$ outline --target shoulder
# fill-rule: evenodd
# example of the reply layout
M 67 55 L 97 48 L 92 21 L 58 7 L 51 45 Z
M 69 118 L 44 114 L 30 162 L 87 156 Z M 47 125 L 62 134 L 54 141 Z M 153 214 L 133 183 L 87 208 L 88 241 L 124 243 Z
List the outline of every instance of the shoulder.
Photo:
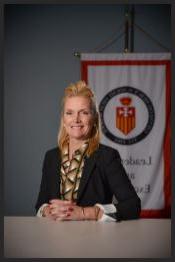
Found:
M 48 149 L 46 152 L 47 156 L 48 155 L 58 154 L 60 151 L 58 147 L 53 147 L 55 148 Z
M 53 147 L 55 148 L 48 149 L 45 154 L 45 160 L 49 160 L 50 159 L 54 160 L 54 159 L 58 161 L 58 159 L 60 156 L 60 151 L 59 147 Z
M 112 160 L 117 158 L 120 159 L 120 155 L 117 149 L 115 149 L 109 146 L 103 144 L 99 144 L 99 149 L 98 147 L 97 153 L 101 161 L 102 159 L 106 164 L 106 162 L 110 162 Z
M 111 147 L 103 144 L 99 144 L 98 152 L 99 150 L 99 152 L 104 154 L 109 153 L 110 154 L 114 154 L 118 153 L 118 150 Z

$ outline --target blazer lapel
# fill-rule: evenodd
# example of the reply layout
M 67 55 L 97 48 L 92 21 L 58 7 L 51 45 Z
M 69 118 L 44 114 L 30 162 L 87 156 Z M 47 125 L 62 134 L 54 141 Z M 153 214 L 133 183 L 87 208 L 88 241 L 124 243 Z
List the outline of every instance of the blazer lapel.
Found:
M 81 178 L 79 187 L 77 195 L 77 201 L 79 201 L 85 188 L 87 184 L 93 169 L 95 165 L 97 156 L 97 152 L 96 151 L 93 155 L 88 158 L 87 156 L 85 159 L 85 160 L 82 176 Z
M 58 179 L 59 186 L 57 188 L 57 195 L 59 199 L 60 197 L 60 187 L 61 179 L 60 175 L 61 165 L 61 154 L 59 150 L 58 149 L 57 160 L 57 164 L 56 171 L 57 169 L 56 175 Z

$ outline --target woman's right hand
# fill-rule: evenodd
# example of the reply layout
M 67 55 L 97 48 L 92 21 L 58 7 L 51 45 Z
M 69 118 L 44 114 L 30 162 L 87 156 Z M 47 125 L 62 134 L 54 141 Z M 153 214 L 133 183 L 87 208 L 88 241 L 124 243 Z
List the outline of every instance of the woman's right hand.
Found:
M 51 214 L 50 206 L 48 203 L 48 205 L 44 207 L 42 214 L 43 217 L 53 218 Z

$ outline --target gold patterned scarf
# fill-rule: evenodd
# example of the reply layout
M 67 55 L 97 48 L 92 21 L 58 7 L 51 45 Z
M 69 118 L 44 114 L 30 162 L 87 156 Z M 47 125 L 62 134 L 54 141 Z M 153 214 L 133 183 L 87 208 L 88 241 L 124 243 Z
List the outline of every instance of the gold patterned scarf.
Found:
M 84 164 L 84 157 L 86 153 L 88 146 L 88 142 L 85 142 L 79 149 L 75 151 L 73 155 L 71 160 L 69 160 L 69 146 L 67 143 L 64 147 L 62 151 L 61 175 L 61 181 L 60 188 L 61 198 L 64 200 L 71 200 L 75 201 L 77 198 L 77 193 L 79 186 L 82 173 L 82 171 Z

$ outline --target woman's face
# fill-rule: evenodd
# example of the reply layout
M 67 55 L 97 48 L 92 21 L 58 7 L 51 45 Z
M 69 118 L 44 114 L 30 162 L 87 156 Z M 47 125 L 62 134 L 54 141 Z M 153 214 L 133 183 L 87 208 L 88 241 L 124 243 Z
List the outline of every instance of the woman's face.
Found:
M 69 139 L 82 140 L 82 141 L 87 139 L 88 138 L 92 128 L 94 121 L 93 113 L 91 109 L 91 103 L 89 99 L 85 97 L 81 96 L 74 96 L 76 97 L 72 97 L 66 98 L 64 108 L 63 116 L 63 120 L 64 126 L 68 135 L 69 135 Z

